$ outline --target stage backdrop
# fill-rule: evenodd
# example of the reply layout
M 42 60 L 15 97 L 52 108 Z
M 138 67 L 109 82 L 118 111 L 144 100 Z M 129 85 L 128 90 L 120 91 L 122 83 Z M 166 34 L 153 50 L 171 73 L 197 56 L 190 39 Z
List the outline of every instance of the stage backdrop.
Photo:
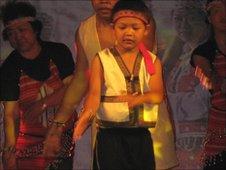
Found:
M 200 169 L 199 162 L 201 155 L 202 147 L 206 126 L 209 103 L 209 93 L 200 86 L 198 81 L 194 76 L 194 69 L 190 66 L 189 61 L 191 53 L 194 48 L 208 37 L 208 26 L 205 21 L 206 19 L 203 7 L 205 1 L 200 0 L 153 0 L 151 1 L 146 1 L 149 7 L 151 7 L 157 24 L 158 54 L 162 61 L 164 70 L 164 77 L 171 108 L 171 118 L 174 123 L 177 154 L 180 164 L 176 169 Z M 73 53 L 76 61 L 76 51 L 74 47 L 74 37 L 76 28 L 79 26 L 79 22 L 93 13 L 92 7 L 90 1 L 86 0 L 54 1 L 35 0 L 30 2 L 38 9 L 38 17 L 44 22 L 44 28 L 42 36 L 43 40 L 48 40 L 62 42 L 68 45 Z M 0 35 L 0 58 L 2 62 L 12 50 L 8 43 L 3 41 Z M 1 145 L 3 142 L 3 129 L 2 122 L 3 112 L 1 108 L 0 113 L 0 137 Z M 0 0 L 2 6 L 7 0 Z M 3 28 L 1 21 L 0 29 L 2 32 Z M 74 165 L 74 169 L 78 169 L 78 165 Z

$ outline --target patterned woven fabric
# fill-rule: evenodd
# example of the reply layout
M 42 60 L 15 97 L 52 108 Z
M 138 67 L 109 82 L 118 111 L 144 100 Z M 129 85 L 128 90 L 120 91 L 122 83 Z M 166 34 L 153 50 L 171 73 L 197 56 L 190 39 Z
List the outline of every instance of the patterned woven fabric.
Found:
M 211 102 L 212 105 L 210 109 L 208 125 L 207 134 L 204 146 L 204 159 L 211 159 L 216 155 L 226 150 L 226 96 L 222 91 L 222 85 L 224 80 L 225 82 L 226 74 L 226 58 L 223 54 L 217 53 L 216 57 L 213 63 L 214 69 L 216 76 L 216 83 L 214 88 L 213 91 Z
M 49 120 L 53 119 L 53 117 L 57 109 L 58 108 L 50 108 L 46 109 L 42 115 L 38 117 L 35 122 L 29 122 L 23 120 L 24 115 L 29 107 L 31 105 L 38 100 L 45 97 L 45 96 L 51 94 L 55 90 L 59 89 L 63 84 L 59 77 L 58 69 L 54 63 L 50 60 L 50 66 L 51 76 L 47 80 L 43 82 L 34 80 L 28 76 L 21 70 L 20 85 L 20 92 L 19 105 L 20 113 L 19 111 L 20 121 L 20 131 L 19 135 L 17 139 L 17 143 L 16 147 L 17 151 L 18 169 L 45 169 L 46 165 L 57 167 L 57 165 L 61 163 L 59 160 L 63 157 L 67 157 L 72 155 L 68 152 L 71 148 L 72 139 L 69 137 L 73 134 L 71 131 L 69 136 L 67 133 L 63 134 L 62 140 L 63 147 L 61 153 L 56 160 L 46 160 L 42 155 L 43 147 L 43 143 L 47 130 L 48 125 L 49 127 Z

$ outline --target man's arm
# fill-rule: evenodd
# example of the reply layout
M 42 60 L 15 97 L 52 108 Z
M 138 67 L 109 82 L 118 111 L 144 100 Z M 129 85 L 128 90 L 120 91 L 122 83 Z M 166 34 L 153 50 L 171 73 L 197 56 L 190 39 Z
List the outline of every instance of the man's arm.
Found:
M 15 121 L 15 117 L 14 113 L 18 106 L 17 103 L 17 101 L 5 101 L 4 104 L 4 123 L 5 137 L 5 141 L 3 151 L 3 165 L 5 169 L 16 169 L 16 162 L 15 153 L 16 135 L 16 131 L 18 130 L 14 129 L 17 127 Z
M 77 30 L 76 34 L 76 38 L 75 39 L 77 47 L 77 48 L 76 69 L 73 77 L 71 82 L 66 91 L 61 105 L 55 117 L 54 121 L 59 122 L 64 122 L 68 121 L 72 114 L 74 110 L 76 105 L 80 102 L 86 91 L 88 82 L 88 78 L 86 72 L 87 74 L 88 68 L 88 62 L 84 51 L 79 39 L 78 32 Z
M 78 32 L 77 30 L 75 41 L 76 41 L 77 49 L 76 69 L 73 77 L 69 85 L 66 90 L 61 104 L 57 113 L 56 114 L 52 124 L 49 130 L 45 141 L 44 149 L 44 153 L 47 157 L 51 157 L 56 155 L 55 154 L 60 148 L 60 138 L 63 131 L 63 126 L 59 125 L 64 125 L 71 117 L 75 109 L 76 105 L 80 102 L 86 91 L 88 82 L 88 77 L 86 73 L 88 72 L 88 62 L 78 36 Z

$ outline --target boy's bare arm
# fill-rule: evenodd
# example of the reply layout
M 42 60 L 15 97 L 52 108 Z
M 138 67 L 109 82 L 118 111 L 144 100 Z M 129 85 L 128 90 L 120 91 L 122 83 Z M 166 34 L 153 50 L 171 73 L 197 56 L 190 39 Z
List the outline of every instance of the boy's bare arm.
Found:
M 75 126 L 73 137 L 75 141 L 79 139 L 86 129 L 90 124 L 95 116 L 95 114 L 99 106 L 100 102 L 101 87 L 102 81 L 102 69 L 99 57 L 97 55 L 92 62 L 91 69 L 91 73 L 89 83 L 89 89 L 87 98 L 84 104 L 84 108 L 78 121 L 76 127 Z
M 154 63 L 155 68 L 155 72 L 154 74 L 150 76 L 149 85 L 150 90 L 147 95 L 148 97 L 147 101 L 145 102 L 155 103 L 153 104 L 157 103 L 161 103 L 163 99 L 164 95 L 164 90 L 162 74 L 162 66 L 160 61 L 157 57 Z

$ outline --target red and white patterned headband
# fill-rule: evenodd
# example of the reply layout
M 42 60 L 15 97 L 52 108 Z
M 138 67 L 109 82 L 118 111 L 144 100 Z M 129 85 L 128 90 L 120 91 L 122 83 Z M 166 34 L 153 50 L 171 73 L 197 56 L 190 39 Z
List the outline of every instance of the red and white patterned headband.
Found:
M 33 17 L 21 17 L 23 18 L 18 18 L 8 22 L 5 26 L 6 30 L 8 28 L 17 27 L 15 26 L 20 25 L 27 22 L 33 21 L 36 19 Z
M 114 15 L 113 19 L 113 23 L 114 23 L 119 19 L 125 17 L 130 17 L 139 19 L 145 23 L 146 24 L 150 23 L 148 21 L 148 20 L 142 13 L 133 11 L 131 10 L 123 10 L 118 12 Z

